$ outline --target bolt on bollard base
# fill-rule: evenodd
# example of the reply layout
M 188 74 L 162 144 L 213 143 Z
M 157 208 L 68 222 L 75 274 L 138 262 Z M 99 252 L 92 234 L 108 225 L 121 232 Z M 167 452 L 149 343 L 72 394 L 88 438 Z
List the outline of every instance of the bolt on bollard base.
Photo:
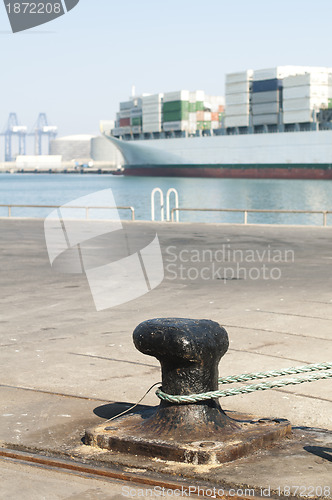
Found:
M 179 404 L 161 401 L 159 406 L 129 413 L 118 418 L 111 422 L 86 431 L 85 444 L 123 453 L 193 464 L 217 464 L 231 461 L 268 447 L 291 433 L 291 423 L 285 419 L 254 419 L 249 415 L 223 411 L 217 398 L 193 403 Z M 149 320 L 142 323 L 134 330 L 133 337 L 136 348 L 142 353 L 156 357 L 161 364 L 162 374 L 162 390 L 168 394 L 177 395 L 189 395 L 218 390 L 218 363 L 228 348 L 228 336 L 226 330 L 217 323 L 209 320 L 199 320 L 176 318 L 162 318 Z

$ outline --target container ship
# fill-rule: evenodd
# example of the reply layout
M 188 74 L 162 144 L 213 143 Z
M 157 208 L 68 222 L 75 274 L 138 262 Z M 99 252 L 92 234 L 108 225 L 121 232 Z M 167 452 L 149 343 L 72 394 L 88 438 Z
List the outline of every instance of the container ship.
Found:
M 113 130 L 104 130 L 105 136 L 118 148 L 123 157 L 123 175 L 203 177 L 256 178 L 332 179 L 332 68 L 318 67 L 281 66 L 275 68 L 243 71 L 226 75 L 225 96 L 211 96 L 202 91 L 191 91 L 186 90 L 135 97 L 121 103 Z

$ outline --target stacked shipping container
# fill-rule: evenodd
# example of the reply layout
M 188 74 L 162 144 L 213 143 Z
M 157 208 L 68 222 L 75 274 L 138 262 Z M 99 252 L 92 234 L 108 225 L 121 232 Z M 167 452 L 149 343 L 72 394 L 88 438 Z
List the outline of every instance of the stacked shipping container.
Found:
M 271 68 L 254 71 L 252 77 L 252 86 L 250 82 L 251 69 L 245 72 L 226 75 L 226 112 L 225 127 L 243 127 L 248 125 L 252 114 L 252 125 L 270 125 L 311 122 L 314 118 L 314 112 L 322 108 L 332 107 L 332 71 L 328 68 L 317 68 L 297 66 L 280 66 L 282 67 Z
M 214 129 L 268 125 L 307 123 L 313 121 L 315 112 L 322 108 L 332 108 L 332 70 L 328 68 L 317 68 L 293 66 L 284 66 L 254 71 L 250 70 L 226 75 L 226 111 L 224 98 L 220 96 L 208 96 L 202 91 L 194 91 L 182 90 L 163 94 L 145 95 L 120 103 L 120 109 L 116 117 L 116 126 L 112 134 L 118 136 L 146 133 L 177 132 L 185 132 L 191 134 L 201 131 Z
M 130 121 L 131 129 L 132 133 L 138 134 L 141 133 L 142 127 L 142 108 L 141 106 L 139 107 L 135 107 L 131 109 L 130 116 Z
M 184 90 L 177 92 L 173 92 L 164 94 L 163 112 L 163 131 L 186 131 L 193 134 L 198 130 L 209 130 L 212 128 L 220 128 L 224 110 L 224 98 L 221 96 L 206 96 L 204 92 L 200 90 L 192 92 Z
M 120 103 L 120 111 L 117 113 L 116 118 L 116 126 L 120 129 L 122 133 L 127 133 L 128 130 L 131 130 L 130 123 L 130 112 L 132 108 L 134 105 L 133 101 L 126 101 Z
M 204 92 L 200 90 L 191 92 L 187 90 L 176 91 L 163 94 L 147 95 L 143 95 L 142 98 L 134 98 L 130 101 L 120 103 L 120 110 L 117 114 L 116 125 L 112 135 L 118 136 L 145 133 L 173 132 L 184 131 L 194 135 L 197 130 L 207 130 L 220 128 L 224 113 L 224 98 L 220 96 L 206 96 Z
M 144 96 L 142 100 L 143 120 L 143 133 L 150 133 L 161 132 L 162 126 L 162 102 L 163 94 L 154 94 L 156 95 Z
M 315 117 L 315 112 L 317 112 L 322 108 L 327 108 L 329 103 L 329 79 L 328 68 L 315 70 L 314 67 L 311 71 L 304 74 L 300 74 L 288 77 L 284 79 L 283 108 L 283 120 L 285 124 L 294 123 L 312 122 Z
M 223 123 L 224 117 L 225 105 L 225 101 L 224 97 L 218 96 L 205 96 L 205 109 L 211 110 L 211 125 L 207 128 L 216 129 L 221 127 Z
M 204 91 L 194 91 L 189 93 L 189 108 L 188 121 L 189 119 L 188 131 L 193 134 L 199 129 L 201 128 L 201 121 L 205 119 L 201 115 L 204 111 L 204 105 L 205 95 Z
M 185 90 L 180 91 L 164 93 L 163 106 L 163 131 L 188 131 L 189 127 L 189 91 Z
M 226 85 L 225 89 L 226 97 L 225 99 L 226 103 L 225 127 L 245 127 L 249 126 L 250 114 L 250 100 L 251 84 L 253 73 L 252 69 L 247 71 L 236 73 L 226 75 Z
M 279 113 L 282 95 L 282 89 L 281 68 L 271 68 L 262 70 L 254 71 L 252 89 L 252 113 L 253 117 L 252 122 L 253 126 L 262 125 L 277 125 L 279 122 Z
M 120 111 L 116 115 L 116 125 L 113 131 L 116 135 L 122 135 L 134 133 L 140 133 L 142 126 L 142 98 L 134 98 L 128 101 L 120 102 Z

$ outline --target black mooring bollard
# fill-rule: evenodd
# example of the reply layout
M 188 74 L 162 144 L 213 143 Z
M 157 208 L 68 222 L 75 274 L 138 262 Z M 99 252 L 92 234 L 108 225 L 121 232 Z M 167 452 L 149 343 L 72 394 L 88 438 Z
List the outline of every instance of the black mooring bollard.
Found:
M 142 323 L 134 330 L 133 337 L 136 348 L 143 353 L 155 357 L 160 361 L 162 370 L 162 388 L 164 392 L 173 395 L 188 395 L 218 390 L 218 365 L 221 358 L 226 352 L 229 346 L 228 335 L 225 329 L 215 322 L 208 320 L 200 320 L 172 318 L 151 319 Z M 202 436 L 209 437 L 222 429 L 234 431 L 239 426 L 223 412 L 217 399 L 211 399 L 206 401 L 184 404 L 177 404 L 161 401 L 156 413 L 141 425 L 144 429 L 165 437 L 170 435 L 183 438 L 189 435 L 191 440 Z
M 96 428 L 86 430 L 85 443 L 96 447 L 107 449 L 135 457 L 149 457 L 195 464 L 220 463 L 231 461 L 266 447 L 291 433 L 291 423 L 284 419 L 254 419 L 251 415 L 232 412 L 234 418 L 230 418 L 221 408 L 217 398 L 204 401 L 179 404 L 163 401 L 156 407 L 135 408 L 106 424 L 100 424 Z M 133 334 L 134 343 L 139 352 L 156 357 L 160 361 L 162 370 L 162 388 L 165 393 L 172 395 L 188 395 L 218 390 L 218 363 L 228 348 L 228 336 L 226 330 L 217 323 L 209 320 L 200 320 L 171 318 L 150 319 L 137 326 Z

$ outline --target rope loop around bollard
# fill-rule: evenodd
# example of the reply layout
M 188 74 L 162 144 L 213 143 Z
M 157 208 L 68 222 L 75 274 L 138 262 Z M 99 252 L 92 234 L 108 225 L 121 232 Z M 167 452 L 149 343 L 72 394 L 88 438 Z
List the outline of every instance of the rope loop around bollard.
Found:
M 332 378 L 332 372 L 326 372 L 324 373 L 314 374 L 303 377 L 292 378 L 254 384 L 223 390 L 211 391 L 199 394 L 183 395 L 171 395 L 164 392 L 161 387 L 157 389 L 156 394 L 158 398 L 164 401 L 175 404 L 186 404 L 195 403 L 208 400 L 248 393 L 283 387 L 289 385 L 295 385 L 308 382 L 312 382 L 318 380 Z M 218 379 L 219 384 L 229 384 L 242 381 L 259 379 L 264 378 L 271 378 L 284 375 L 332 369 L 332 363 L 329 362 L 306 365 L 280 370 L 274 370 L 266 372 L 260 372 L 236 375 Z

